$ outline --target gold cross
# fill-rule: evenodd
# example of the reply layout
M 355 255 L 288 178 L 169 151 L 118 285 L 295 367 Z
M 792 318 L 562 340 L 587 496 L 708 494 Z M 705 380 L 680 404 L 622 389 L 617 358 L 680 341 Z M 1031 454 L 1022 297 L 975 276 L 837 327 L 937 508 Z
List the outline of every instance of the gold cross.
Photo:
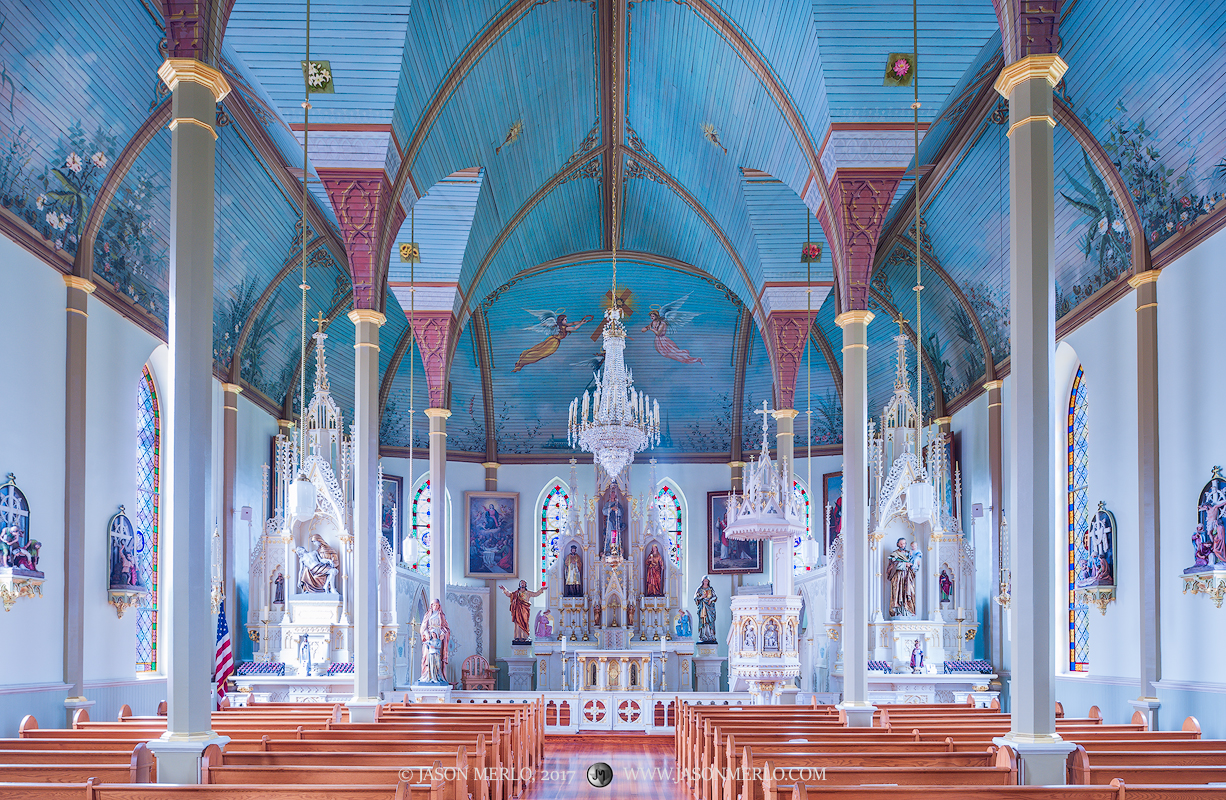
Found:
M 317 317 L 312 319 L 312 321 L 317 323 L 318 328 L 318 332 L 322 333 L 324 325 L 327 320 L 323 315 L 322 310 L 318 313 Z

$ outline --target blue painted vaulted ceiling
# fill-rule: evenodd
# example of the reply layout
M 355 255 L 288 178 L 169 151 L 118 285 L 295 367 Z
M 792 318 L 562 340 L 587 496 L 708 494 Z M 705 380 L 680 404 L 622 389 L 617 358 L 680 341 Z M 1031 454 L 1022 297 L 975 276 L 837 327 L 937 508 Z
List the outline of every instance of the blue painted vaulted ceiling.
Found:
M 991 86 L 1002 65 L 1001 37 L 991 0 L 921 0 L 918 9 L 923 228 L 915 232 L 912 89 L 882 85 L 888 54 L 912 51 L 911 3 L 792 0 L 414 0 L 311 3 L 311 58 L 330 61 L 336 91 L 311 96 L 307 214 L 308 316 L 325 319 L 332 390 L 347 413 L 353 407 L 351 285 L 339 224 L 315 168 L 340 166 L 384 172 L 406 214 L 393 242 L 418 242 L 422 262 L 409 265 L 391 248 L 381 359 L 382 443 L 388 453 L 425 444 L 426 384 L 407 318 L 418 310 L 450 310 L 458 321 L 448 354 L 452 449 L 475 460 L 565 459 L 565 407 L 590 384 L 600 357 L 599 328 L 617 251 L 619 297 L 629 312 L 627 356 L 639 387 L 660 400 L 667 427 L 662 457 L 723 460 L 754 441 L 752 408 L 776 393 L 764 328 L 779 295 L 811 282 L 817 312 L 797 382 L 796 407 L 813 409 L 813 444 L 836 448 L 841 438 L 841 375 L 836 278 L 826 233 L 817 221 L 821 183 L 839 169 L 906 170 L 879 241 L 870 291 L 870 408 L 877 411 L 891 392 L 899 316 L 914 369 L 916 248 L 922 256 L 924 371 L 930 411 L 949 414 L 1008 371 L 1009 240 L 1007 111 Z M 61 271 L 93 275 L 101 298 L 154 332 L 163 333 L 167 314 L 170 156 L 167 95 L 155 76 L 165 45 L 160 5 L 146 0 L 9 1 L 0 12 L 0 228 Z M 1069 71 L 1056 93 L 1056 310 L 1061 331 L 1076 326 L 1121 295 L 1133 270 L 1163 264 L 1222 221 L 1226 173 L 1226 77 L 1209 68 L 1226 44 L 1226 0 L 1211 3 L 1063 0 L 1060 36 Z M 215 372 L 279 417 L 293 412 L 299 353 L 305 0 L 234 0 L 217 63 L 234 88 L 218 112 Z M 539 325 L 544 314 L 566 315 L 568 335 L 551 343 Z M 678 312 L 665 332 L 648 326 L 659 309 Z M 820 263 L 799 262 L 806 240 L 822 245 Z

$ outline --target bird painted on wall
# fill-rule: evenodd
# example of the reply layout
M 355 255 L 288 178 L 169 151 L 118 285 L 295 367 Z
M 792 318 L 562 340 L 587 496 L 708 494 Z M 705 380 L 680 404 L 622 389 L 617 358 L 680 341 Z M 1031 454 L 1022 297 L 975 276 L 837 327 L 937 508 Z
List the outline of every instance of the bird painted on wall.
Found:
M 518 120 L 512 124 L 504 141 L 494 150 L 498 155 L 503 148 L 517 141 L 523 130 L 523 124 L 522 120 Z
M 714 145 L 720 148 L 726 155 L 728 150 L 721 142 L 719 138 L 719 132 L 712 123 L 704 122 L 701 127 L 703 131 L 704 137 Z

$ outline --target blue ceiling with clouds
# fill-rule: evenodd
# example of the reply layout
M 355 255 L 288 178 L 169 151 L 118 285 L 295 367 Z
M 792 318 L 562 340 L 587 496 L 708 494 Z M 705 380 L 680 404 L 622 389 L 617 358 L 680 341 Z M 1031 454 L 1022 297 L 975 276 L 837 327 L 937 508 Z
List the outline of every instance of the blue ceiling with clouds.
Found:
M 901 139 L 887 166 L 915 170 L 909 142 L 912 90 L 881 86 L 887 54 L 911 51 L 911 3 L 635 0 L 316 2 L 312 3 L 311 57 L 331 61 L 336 92 L 312 97 L 311 161 L 355 159 L 403 179 L 406 217 L 394 241 L 420 243 L 423 261 L 411 270 L 392 250 L 381 362 L 385 390 L 381 438 L 386 447 L 424 446 L 426 391 L 420 356 L 408 335 L 409 282 L 459 317 L 450 365 L 451 447 L 478 457 L 567 457 L 563 427 L 568 401 L 588 386 L 602 299 L 610 283 L 608 182 L 616 167 L 618 286 L 631 293 L 629 363 L 641 388 L 661 400 L 670 452 L 725 460 L 739 431 L 744 448 L 756 449 L 752 409 L 775 392 L 762 326 L 774 286 L 815 281 L 822 297 L 835 280 L 828 240 L 799 197 L 817 203 L 806 147 L 831 171 L 858 140 Z M 0 12 L 0 225 L 12 236 L 68 272 L 104 181 L 114 189 L 85 262 L 111 302 L 154 331 L 164 327 L 168 309 L 170 148 L 156 71 L 163 58 L 161 10 L 148 0 L 11 1 Z M 1055 132 L 1056 312 L 1064 322 L 1096 309 L 1133 269 L 1132 212 L 1155 260 L 1202 226 L 1220 224 L 1226 181 L 1226 81 L 1212 68 L 1226 44 L 1226 3 L 1066 0 L 1060 34 L 1069 71 L 1057 93 L 1089 135 L 1062 124 Z M 914 181 L 903 179 L 886 225 L 897 234 L 877 254 L 870 304 L 881 320 L 870 327 L 870 402 L 876 411 L 893 389 L 897 313 L 914 326 L 915 247 L 922 251 L 924 369 L 931 405 L 956 406 L 980 390 L 988 357 L 1000 368 L 1008 359 L 1008 144 L 991 83 L 1000 65 L 1000 36 L 989 0 L 920 1 L 921 168 L 944 164 L 943 178 L 925 194 L 921 237 L 904 221 Z M 218 111 L 214 371 L 241 383 L 271 412 L 292 408 L 299 365 L 301 227 L 303 0 L 235 0 L 218 63 L 235 91 Z M 331 388 L 345 410 L 353 406 L 351 289 L 335 214 L 311 163 L 307 179 L 320 230 L 310 229 L 308 316 L 326 316 Z M 814 445 L 837 445 L 841 424 L 838 370 L 841 340 L 833 294 L 821 305 L 797 383 L 796 406 L 813 405 Z M 593 316 L 549 351 L 531 313 L 565 310 L 572 323 Z M 682 299 L 693 319 L 658 336 L 643 329 L 651 309 Z M 619 68 L 611 72 L 604 40 L 613 2 L 624 23 Z M 804 240 L 821 243 L 824 257 L 810 269 L 798 259 Z M 144 125 L 150 136 L 126 162 L 119 157 Z M 609 84 L 616 75 L 619 120 L 609 119 Z

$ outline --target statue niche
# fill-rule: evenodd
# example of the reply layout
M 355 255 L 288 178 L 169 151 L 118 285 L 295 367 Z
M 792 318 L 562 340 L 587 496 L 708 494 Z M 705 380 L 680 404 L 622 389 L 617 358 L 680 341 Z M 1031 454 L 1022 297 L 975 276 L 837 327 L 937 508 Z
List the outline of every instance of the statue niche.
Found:
M 618 485 L 614 480 L 600 498 L 599 513 L 601 517 L 600 530 L 600 556 L 605 557 L 622 555 L 624 549 L 626 532 L 626 522 L 629 518 L 627 497 L 618 489 Z

